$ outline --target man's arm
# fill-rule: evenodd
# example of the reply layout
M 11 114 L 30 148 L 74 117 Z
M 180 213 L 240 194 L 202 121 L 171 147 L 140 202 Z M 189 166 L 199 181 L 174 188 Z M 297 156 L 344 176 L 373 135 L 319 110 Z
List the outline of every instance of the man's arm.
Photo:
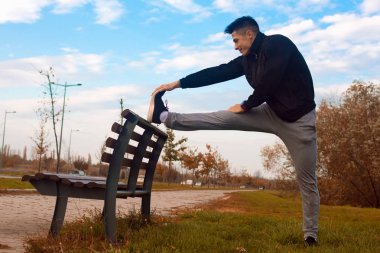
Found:
M 189 75 L 181 79 L 180 78 L 181 87 L 185 89 L 186 88 L 194 88 L 206 86 L 234 79 L 239 77 L 243 75 L 244 73 L 242 62 L 243 57 L 240 56 L 225 64 L 222 64 L 218 66 L 207 68 Z
M 159 92 L 164 91 L 170 91 L 174 89 L 182 87 L 181 86 L 180 81 L 178 80 L 170 83 L 164 84 L 163 84 L 159 86 L 153 91 L 152 95 L 153 95 Z
M 234 79 L 243 75 L 244 73 L 243 67 L 241 62 L 243 57 L 239 57 L 226 64 L 223 64 L 218 66 L 205 69 L 195 73 L 189 75 L 179 80 L 169 83 L 163 84 L 159 86 L 153 91 L 152 96 L 162 91 L 169 91 L 173 90 L 177 88 L 193 88 L 205 86 L 229 80 Z M 244 112 L 244 111 L 240 104 L 238 104 L 227 109 L 232 112 L 239 113 Z

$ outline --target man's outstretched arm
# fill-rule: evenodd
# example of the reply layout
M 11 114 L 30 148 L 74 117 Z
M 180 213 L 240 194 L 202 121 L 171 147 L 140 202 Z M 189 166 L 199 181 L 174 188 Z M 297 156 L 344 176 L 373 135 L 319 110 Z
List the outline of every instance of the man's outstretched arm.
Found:
M 155 89 L 152 94 L 153 95 L 154 95 L 159 92 L 164 91 L 170 91 L 174 89 L 179 88 L 181 87 L 180 82 L 178 79 L 177 81 L 175 81 L 170 83 L 162 84 Z

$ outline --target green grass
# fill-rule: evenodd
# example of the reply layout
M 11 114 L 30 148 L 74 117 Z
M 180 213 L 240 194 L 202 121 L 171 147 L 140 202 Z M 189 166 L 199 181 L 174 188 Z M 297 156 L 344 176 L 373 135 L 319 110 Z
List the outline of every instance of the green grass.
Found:
M 2 171 L 1 170 L 0 175 L 13 176 L 21 177 L 26 174 L 29 174 L 23 171 Z
M 30 239 L 27 245 L 28 252 L 154 252 L 158 253 L 173 252 L 208 252 L 212 253 L 235 252 L 361 252 L 380 252 L 380 210 L 367 208 L 321 206 L 320 221 L 319 243 L 317 247 L 306 248 L 303 242 L 301 210 L 301 203 L 298 197 L 284 196 L 274 192 L 261 192 L 245 192 L 233 193 L 228 200 L 220 200 L 203 207 L 201 211 L 184 211 L 177 217 L 168 218 L 153 215 L 151 222 L 144 220 L 134 212 L 123 215 L 118 219 L 118 235 L 120 243 L 113 246 L 104 241 L 103 228 L 98 212 L 77 221 L 66 224 L 63 229 L 60 237 L 56 239 L 42 237 Z
M 11 189 L 34 189 L 32 185 L 28 182 L 22 182 L 21 179 L 15 178 L 0 178 L 0 190 Z

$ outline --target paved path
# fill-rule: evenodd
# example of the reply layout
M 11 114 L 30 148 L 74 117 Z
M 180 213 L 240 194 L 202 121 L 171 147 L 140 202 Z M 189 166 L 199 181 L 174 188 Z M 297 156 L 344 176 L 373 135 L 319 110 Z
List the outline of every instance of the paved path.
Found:
M 49 229 L 55 203 L 55 197 L 43 196 L 36 194 L 27 194 L 23 195 L 17 194 L 0 194 L 0 245 L 6 245 L 11 248 L 3 250 L 0 246 L 0 253 L 15 253 L 23 252 L 23 242 L 27 236 L 39 234 L 46 235 Z M 214 199 L 221 198 L 227 193 L 233 191 L 211 190 L 192 190 L 188 191 L 156 191 L 152 193 L 152 202 L 151 206 L 157 213 L 165 215 L 169 214 L 173 209 L 189 207 L 207 202 Z M 84 214 L 86 209 L 93 209 L 95 208 L 102 209 L 102 201 L 97 200 L 79 199 L 69 198 L 65 221 L 71 220 L 80 217 Z M 141 202 L 140 198 L 130 198 L 126 200 L 120 199 L 117 200 L 117 208 L 122 212 L 126 212 L 134 208 L 139 210 Z

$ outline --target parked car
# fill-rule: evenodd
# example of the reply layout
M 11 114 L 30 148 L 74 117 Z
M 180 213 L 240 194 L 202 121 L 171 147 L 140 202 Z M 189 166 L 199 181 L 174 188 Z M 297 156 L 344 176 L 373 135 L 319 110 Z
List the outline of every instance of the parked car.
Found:
M 72 175 L 85 176 L 85 172 L 82 170 L 81 170 L 75 169 L 77 170 L 73 170 L 68 174 Z

